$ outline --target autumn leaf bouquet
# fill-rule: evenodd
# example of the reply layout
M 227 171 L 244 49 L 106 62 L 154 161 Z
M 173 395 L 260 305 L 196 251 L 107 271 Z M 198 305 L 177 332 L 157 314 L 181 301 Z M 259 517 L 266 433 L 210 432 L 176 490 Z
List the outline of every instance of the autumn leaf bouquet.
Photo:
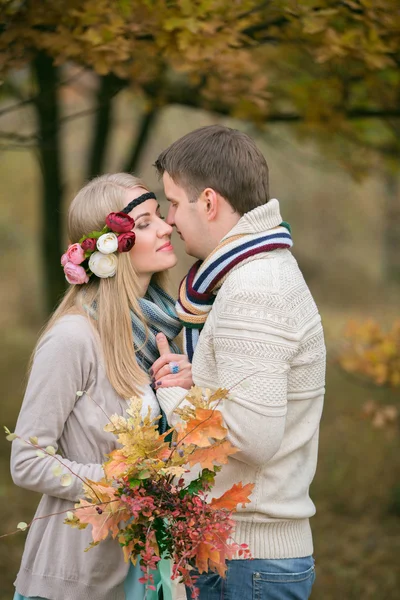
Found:
M 188 393 L 184 407 L 176 411 L 181 421 L 173 428 L 160 435 L 158 428 L 158 418 L 141 415 L 141 401 L 137 398 L 131 399 L 126 418 L 116 415 L 112 416 L 105 429 L 117 437 L 120 447 L 108 455 L 108 459 L 103 465 L 105 476 L 101 481 L 86 480 L 84 484 L 84 496 L 67 515 L 66 524 L 81 529 L 91 525 L 93 540 L 89 547 L 96 546 L 110 535 L 120 543 L 126 561 L 139 562 L 143 575 L 141 582 L 154 589 L 153 573 L 160 558 L 172 558 L 172 579 L 179 579 L 192 590 L 192 598 L 197 598 L 196 574 L 212 569 L 224 577 L 227 560 L 235 557 L 250 558 L 248 546 L 238 544 L 233 540 L 234 522 L 231 516 L 238 504 L 247 504 L 254 485 L 237 483 L 221 497 L 208 502 L 207 497 L 213 486 L 216 474 L 231 455 L 238 451 L 227 439 L 227 433 L 218 404 L 227 394 L 227 390 L 219 390 L 213 393 L 194 387 Z M 187 479 L 189 468 L 196 466 L 196 476 Z

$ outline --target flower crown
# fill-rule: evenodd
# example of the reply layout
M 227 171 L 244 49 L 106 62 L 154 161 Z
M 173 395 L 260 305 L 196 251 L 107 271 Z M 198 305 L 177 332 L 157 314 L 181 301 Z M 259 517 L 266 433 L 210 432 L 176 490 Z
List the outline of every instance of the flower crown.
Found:
M 61 258 L 61 262 L 67 282 L 71 284 L 82 284 L 87 283 L 92 275 L 102 278 L 112 277 L 116 274 L 118 260 L 116 253 L 129 252 L 135 244 L 135 234 L 132 230 L 136 222 L 128 214 L 134 207 L 151 198 L 156 199 L 155 193 L 147 192 L 129 203 L 122 211 L 110 213 L 105 219 L 106 225 L 99 231 L 92 231 L 80 239 L 78 243 L 71 244 Z

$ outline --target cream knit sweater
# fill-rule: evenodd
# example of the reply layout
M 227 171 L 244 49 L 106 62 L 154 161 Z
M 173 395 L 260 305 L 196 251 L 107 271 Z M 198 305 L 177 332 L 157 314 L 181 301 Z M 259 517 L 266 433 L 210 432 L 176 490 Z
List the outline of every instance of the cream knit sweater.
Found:
M 218 475 L 212 495 L 218 497 L 237 482 L 255 484 L 250 504 L 239 510 L 235 517 L 236 523 L 235 541 L 249 544 L 253 557 L 275 559 L 307 556 L 313 553 L 312 537 L 309 520 L 316 510 L 309 496 L 309 487 L 316 470 L 319 426 L 323 404 L 325 372 L 325 349 L 321 320 L 315 303 L 292 254 L 287 250 L 276 250 L 256 256 L 233 269 L 220 289 L 200 337 L 193 359 L 193 381 L 197 385 L 213 389 L 220 387 L 231 389 L 230 397 L 221 407 L 231 442 L 240 449 Z M 272 200 L 265 205 L 245 214 L 226 237 L 240 233 L 252 233 L 270 230 L 282 222 L 277 200 Z M 187 392 L 177 387 L 158 390 L 158 399 L 171 424 L 177 419 L 172 414 Z

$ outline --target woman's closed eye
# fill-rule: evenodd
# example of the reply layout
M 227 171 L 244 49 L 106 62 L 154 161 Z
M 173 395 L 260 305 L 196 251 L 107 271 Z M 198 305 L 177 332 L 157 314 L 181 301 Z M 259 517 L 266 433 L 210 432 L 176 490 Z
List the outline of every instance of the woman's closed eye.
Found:
M 136 226 L 137 229 L 142 230 L 148 227 L 151 223 L 150 221 L 140 221 Z M 156 217 L 164 221 L 165 219 L 166 218 L 159 214 L 157 214 Z

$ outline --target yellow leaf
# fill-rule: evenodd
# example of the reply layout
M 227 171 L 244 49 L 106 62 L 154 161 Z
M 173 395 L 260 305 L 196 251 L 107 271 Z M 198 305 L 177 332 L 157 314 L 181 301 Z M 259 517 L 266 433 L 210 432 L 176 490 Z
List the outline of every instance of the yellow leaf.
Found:
M 69 473 L 67 474 L 62 475 L 60 482 L 62 487 L 68 487 L 70 486 L 72 482 L 72 478 L 70 474 Z
M 172 475 L 176 477 L 179 477 L 184 474 L 186 470 L 184 467 L 178 466 L 170 466 L 172 467 L 167 467 L 160 470 L 160 472 L 164 475 Z
M 62 475 L 62 468 L 60 464 L 56 464 L 52 469 L 52 472 L 55 477 L 58 477 Z

